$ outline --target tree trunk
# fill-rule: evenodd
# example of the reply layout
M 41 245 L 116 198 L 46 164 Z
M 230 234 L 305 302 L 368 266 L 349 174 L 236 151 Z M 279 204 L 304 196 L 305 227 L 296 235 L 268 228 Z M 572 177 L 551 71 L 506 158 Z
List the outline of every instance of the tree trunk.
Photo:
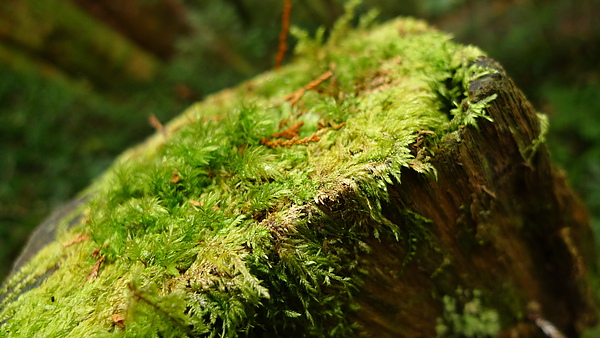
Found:
M 585 209 L 569 189 L 562 173 L 552 166 L 544 141 L 547 120 L 536 112 L 498 64 L 473 47 L 460 46 L 418 20 L 404 19 L 370 29 L 349 30 L 350 14 L 339 20 L 325 45 L 304 35 L 298 43 L 299 61 L 206 99 L 166 126 L 153 121 L 159 132 L 146 143 L 127 152 L 73 204 L 44 224 L 0 291 L 0 331 L 17 336 L 81 336 L 123 333 L 138 336 L 320 336 L 433 337 L 540 336 L 542 330 L 575 338 L 596 321 L 596 308 L 588 278 L 594 270 L 595 248 Z

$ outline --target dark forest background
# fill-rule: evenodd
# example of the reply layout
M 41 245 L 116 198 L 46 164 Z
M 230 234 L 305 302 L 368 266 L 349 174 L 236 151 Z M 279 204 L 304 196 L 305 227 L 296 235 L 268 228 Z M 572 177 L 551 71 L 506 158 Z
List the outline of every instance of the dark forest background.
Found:
M 164 122 L 179 114 L 185 107 L 209 94 L 240 82 L 273 67 L 278 44 L 283 0 L 186 0 L 1 0 L 0 5 L 0 280 L 4 277 L 29 234 L 51 211 L 72 198 L 106 168 L 120 152 L 142 140 L 154 131 L 147 121 L 152 114 Z M 462 43 L 477 45 L 502 64 L 538 110 L 550 115 L 551 129 L 548 141 L 554 159 L 566 172 L 572 185 L 588 205 L 596 232 L 600 233 L 600 24 L 600 0 L 364 0 L 358 8 L 359 15 L 374 9 L 379 9 L 378 21 L 382 22 L 397 16 L 413 16 L 424 19 L 440 29 L 451 33 Z M 343 12 L 343 0 L 292 0 L 291 24 L 314 32 L 319 26 L 330 27 Z M 290 50 L 285 62 L 294 59 Z

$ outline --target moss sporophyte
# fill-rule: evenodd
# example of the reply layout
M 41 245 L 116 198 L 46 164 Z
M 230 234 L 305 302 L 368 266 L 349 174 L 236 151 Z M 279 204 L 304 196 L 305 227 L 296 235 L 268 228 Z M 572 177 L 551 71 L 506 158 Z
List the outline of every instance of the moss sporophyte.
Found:
M 488 70 L 470 66 L 484 52 L 454 43 L 449 37 L 414 19 L 400 19 L 377 27 L 349 30 L 347 25 L 337 24 L 327 43 L 322 43 L 322 32 L 314 39 L 300 29 L 293 30 L 299 38 L 295 62 L 196 103 L 145 143 L 126 152 L 83 195 L 90 198 L 59 224 L 55 241 L 44 248 L 3 285 L 0 315 L 2 333 L 14 336 L 102 336 L 121 333 L 126 336 L 234 336 L 268 331 L 274 334 L 348 335 L 357 328 L 348 314 L 355 310 L 351 296 L 360 289 L 362 265 L 354 258 L 357 252 L 369 252 L 363 239 L 369 236 L 412 242 L 424 236 L 422 224 L 414 234 L 407 233 L 381 215 L 381 203 L 387 200 L 387 184 L 400 181 L 400 172 L 410 167 L 428 176 L 436 171 L 427 161 L 430 152 L 411 153 L 411 146 L 427 138 L 430 143 L 485 114 L 485 106 L 493 97 L 461 109 L 469 80 Z M 75 225 L 68 225 L 77 215 L 83 215 Z

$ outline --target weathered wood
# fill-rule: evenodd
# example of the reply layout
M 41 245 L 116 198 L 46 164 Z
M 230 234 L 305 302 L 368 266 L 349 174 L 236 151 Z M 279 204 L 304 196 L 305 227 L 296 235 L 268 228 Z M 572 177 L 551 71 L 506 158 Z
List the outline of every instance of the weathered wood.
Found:
M 409 170 L 402 172 L 402 181 L 390 186 L 391 201 L 384 206 L 384 215 L 394 223 L 404 223 L 406 209 L 430 219 L 426 247 L 418 249 L 413 260 L 404 266 L 403 260 L 408 250 L 397 242 L 372 240 L 368 242 L 374 252 L 364 258 L 371 264 L 363 292 L 358 296 L 361 309 L 356 317 L 366 331 L 379 336 L 435 336 L 433 324 L 439 316 L 439 303 L 433 295 L 451 295 L 456 287 L 484 290 L 490 304 L 503 314 L 504 320 L 510 323 L 504 331 L 507 336 L 518 333 L 520 337 L 535 331 L 532 323 L 523 326 L 525 307 L 532 302 L 540 304 L 544 315 L 569 337 L 576 337 L 597 320 L 594 296 L 587 281 L 588 274 L 595 272 L 595 247 L 585 208 L 568 187 L 563 173 L 552 166 L 547 150 L 543 144 L 536 145 L 542 132 L 538 116 L 523 94 L 506 75 L 498 63 L 483 58 L 478 62 L 499 72 L 476 80 L 470 84 L 469 100 L 476 102 L 493 94 L 499 95 L 486 110 L 494 121 L 481 121 L 478 128 L 471 126 L 462 128 L 428 151 L 423 148 L 428 144 L 415 145 L 414 152 L 430 151 L 432 165 L 438 169 L 436 178 L 428 177 Z

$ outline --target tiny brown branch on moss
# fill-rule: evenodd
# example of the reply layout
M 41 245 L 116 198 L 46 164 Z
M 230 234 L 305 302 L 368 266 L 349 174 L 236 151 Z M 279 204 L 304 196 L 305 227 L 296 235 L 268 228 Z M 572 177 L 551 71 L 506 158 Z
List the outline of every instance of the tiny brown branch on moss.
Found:
M 304 94 L 307 91 L 313 89 L 323 82 L 327 80 L 334 75 L 332 71 L 329 71 L 322 75 L 318 78 L 312 81 L 304 87 L 291 94 L 287 95 L 284 99 L 288 101 L 292 105 L 296 104 Z
M 96 248 L 90 255 L 91 258 L 95 258 L 99 256 L 100 248 Z
M 273 138 L 281 138 L 292 139 L 299 136 L 299 131 L 304 124 L 304 122 L 300 121 L 298 122 L 297 122 L 292 126 L 281 132 L 277 133 L 274 133 L 270 136 Z
M 82 242 L 90 238 L 87 234 L 81 233 L 76 237 L 76 238 L 68 242 L 63 244 L 63 247 L 68 247 L 74 244 Z
M 283 59 L 287 50 L 287 42 L 286 42 L 289 30 L 290 22 L 291 0 L 283 0 L 284 7 L 282 14 L 282 26 L 281 31 L 279 35 L 279 46 L 275 62 L 275 69 L 279 69 L 283 63 Z
M 217 115 L 213 115 L 209 116 L 205 116 L 203 117 L 203 121 L 218 121 L 223 119 L 223 116 Z
M 104 256 L 100 256 L 96 261 L 94 265 L 88 275 L 87 280 L 88 281 L 94 281 L 98 276 L 99 268 L 101 264 L 105 259 L 105 257 Z
M 335 121 L 327 120 L 326 120 L 322 118 L 318 121 L 318 124 L 317 129 L 320 130 L 330 128 L 334 130 L 338 130 L 345 126 L 346 122 L 338 123 L 340 124 L 333 122 Z
M 264 138 L 260 140 L 260 143 L 269 147 L 273 148 L 284 147 L 289 148 L 294 145 L 308 145 L 309 142 L 317 142 L 320 140 L 320 136 L 315 133 L 307 137 L 301 139 L 299 136 L 299 132 L 304 123 L 303 121 L 298 121 L 292 126 L 284 130 L 284 131 L 271 134 L 271 138 Z
M 275 139 L 265 138 L 260 141 L 260 143 L 269 147 L 273 148 L 284 147 L 289 148 L 294 145 L 307 145 L 311 142 L 317 142 L 320 140 L 320 136 L 315 133 L 307 137 L 301 139 L 297 136 L 291 139 L 284 140 L 282 139 Z
M 158 131 L 162 133 L 165 138 L 167 136 L 167 132 L 165 127 L 163 125 L 154 114 L 152 114 L 148 117 L 150 125 L 156 129 Z
M 182 323 L 176 318 L 170 315 L 170 313 L 166 311 L 149 299 L 144 295 L 142 290 L 140 290 L 135 287 L 129 282 L 127 285 L 132 292 L 135 297 L 140 300 L 149 305 L 157 311 L 161 313 L 168 318 L 175 324 L 181 328 L 186 334 L 191 335 L 192 332 L 190 330 L 184 323 Z

